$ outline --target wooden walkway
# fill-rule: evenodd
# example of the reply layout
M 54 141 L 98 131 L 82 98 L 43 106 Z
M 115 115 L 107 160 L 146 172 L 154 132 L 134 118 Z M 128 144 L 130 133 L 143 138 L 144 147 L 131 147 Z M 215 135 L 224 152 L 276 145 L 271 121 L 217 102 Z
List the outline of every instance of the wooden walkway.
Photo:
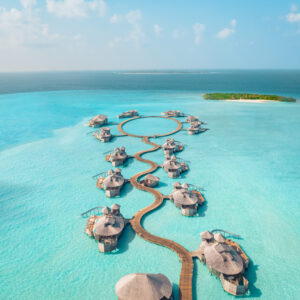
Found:
M 141 155 L 145 153 L 155 151 L 159 149 L 160 145 L 149 141 L 149 136 L 141 136 L 128 133 L 123 130 L 122 126 L 129 121 L 139 118 L 138 116 L 137 118 L 133 118 L 120 123 L 118 127 L 119 131 L 126 135 L 134 137 L 142 137 L 142 141 L 145 143 L 153 146 L 153 148 L 141 151 L 134 155 L 135 159 L 142 162 L 147 163 L 151 166 L 148 170 L 135 174 L 130 181 L 135 188 L 148 192 L 154 195 L 155 201 L 150 205 L 138 211 L 130 221 L 133 229 L 140 237 L 148 241 L 168 248 L 177 253 L 182 263 L 179 286 L 180 299 L 185 300 L 192 300 L 192 288 L 193 266 L 193 259 L 189 252 L 181 245 L 173 241 L 153 235 L 144 229 L 141 224 L 142 218 L 148 213 L 159 207 L 164 202 L 164 196 L 158 191 L 150 187 L 146 187 L 138 182 L 138 179 L 142 176 L 155 171 L 159 166 L 155 162 L 141 158 Z M 168 118 L 175 121 L 178 125 L 177 129 L 168 133 L 154 136 L 154 137 L 170 135 L 179 131 L 182 129 L 182 124 L 174 118 Z M 166 118 L 168 117 L 161 117 Z

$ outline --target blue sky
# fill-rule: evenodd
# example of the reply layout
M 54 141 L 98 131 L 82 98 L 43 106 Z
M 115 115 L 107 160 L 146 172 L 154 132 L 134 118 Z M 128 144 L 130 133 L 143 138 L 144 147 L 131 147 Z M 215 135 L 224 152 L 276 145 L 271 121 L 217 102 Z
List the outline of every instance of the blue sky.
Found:
M 171 0 L 150 1 L 124 0 L 0 0 L 0 71 L 78 70 L 143 69 L 187 69 L 230 68 L 300 68 L 300 1 L 272 0 L 208 0 L 187 1 Z

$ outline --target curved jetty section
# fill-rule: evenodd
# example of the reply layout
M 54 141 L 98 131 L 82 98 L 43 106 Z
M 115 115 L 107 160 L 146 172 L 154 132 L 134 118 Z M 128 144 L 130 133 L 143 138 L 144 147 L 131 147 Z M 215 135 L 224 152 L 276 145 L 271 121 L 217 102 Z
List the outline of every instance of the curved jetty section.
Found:
M 173 241 L 153 235 L 144 229 L 141 224 L 142 218 L 148 213 L 156 209 L 163 203 L 164 197 L 160 192 L 150 187 L 144 186 L 137 181 L 140 177 L 153 172 L 160 166 L 152 161 L 141 158 L 142 154 L 158 150 L 161 146 L 155 143 L 149 141 L 149 136 L 141 136 L 128 133 L 123 130 L 123 125 L 127 122 L 139 118 L 137 117 L 125 121 L 119 124 L 118 128 L 120 132 L 126 135 L 134 137 L 140 137 L 144 143 L 154 146 L 153 148 L 141 151 L 135 154 L 134 158 L 139 161 L 147 163 L 151 166 L 148 170 L 135 174 L 130 180 L 132 185 L 137 189 L 149 192 L 154 195 L 155 201 L 150 205 L 140 210 L 136 213 L 131 221 L 132 229 L 142 238 L 148 241 L 168 248 L 177 253 L 181 260 L 182 264 L 179 287 L 180 295 L 180 299 L 188 300 L 192 300 L 192 288 L 193 266 L 193 262 L 192 257 L 188 251 L 182 246 Z M 163 136 L 168 136 L 181 130 L 182 124 L 178 121 L 172 118 L 168 118 L 175 121 L 178 125 L 177 129 L 168 133 L 154 136 L 152 137 Z

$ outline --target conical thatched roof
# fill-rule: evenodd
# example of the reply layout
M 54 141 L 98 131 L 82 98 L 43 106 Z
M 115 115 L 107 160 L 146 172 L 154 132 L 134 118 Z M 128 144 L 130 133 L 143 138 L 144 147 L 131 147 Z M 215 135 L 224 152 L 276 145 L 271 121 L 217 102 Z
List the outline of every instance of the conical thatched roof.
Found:
M 109 209 L 106 205 L 104 208 L 103 206 L 102 212 L 105 216 L 106 215 L 109 213 Z
M 175 188 L 181 187 L 181 185 L 177 180 L 173 185 L 174 189 Z
M 115 203 L 115 205 L 114 203 L 111 207 L 112 210 L 115 210 L 120 209 L 120 205 L 119 205 Z
M 181 189 L 178 190 L 173 192 L 172 195 L 173 199 L 175 204 L 186 205 L 195 205 L 197 202 L 198 204 L 198 197 L 194 194 L 190 192 Z
M 108 215 L 110 216 L 104 215 L 106 216 L 102 216 L 96 220 L 94 227 L 94 233 L 102 237 L 108 237 L 112 236 L 117 235 L 123 230 L 124 226 L 124 221 L 123 217 L 112 215 Z
M 243 262 L 242 258 L 238 255 L 232 247 L 226 244 L 219 244 L 216 243 L 208 245 L 204 250 L 204 253 L 207 265 L 213 269 L 217 271 L 226 275 L 236 275 L 242 272 L 244 268 Z
M 214 234 L 214 240 L 218 242 L 219 243 L 225 243 L 226 240 L 221 233 L 218 233 Z
M 187 183 L 183 183 L 182 186 L 182 188 L 187 189 L 188 189 L 188 184 Z
M 213 234 L 212 233 L 208 231 L 203 231 L 205 232 L 201 232 L 200 235 L 203 239 L 212 239 L 213 238 Z
M 172 294 L 172 286 L 170 282 L 167 277 L 162 274 L 133 273 L 125 276 L 118 281 L 115 288 L 118 299 L 123 300 L 159 300 L 163 298 L 169 299 Z

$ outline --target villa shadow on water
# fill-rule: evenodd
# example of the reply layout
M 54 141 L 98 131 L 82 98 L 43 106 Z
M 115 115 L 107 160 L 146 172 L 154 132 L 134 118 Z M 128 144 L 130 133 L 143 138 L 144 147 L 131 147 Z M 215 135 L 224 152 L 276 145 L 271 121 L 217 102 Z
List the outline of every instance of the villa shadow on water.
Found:
M 127 224 L 126 228 L 124 229 L 123 233 L 120 237 L 118 243 L 118 249 L 116 252 L 116 254 L 120 254 L 125 252 L 129 249 L 130 245 L 128 245 L 132 242 L 136 235 L 135 231 L 132 228 L 130 224 Z

